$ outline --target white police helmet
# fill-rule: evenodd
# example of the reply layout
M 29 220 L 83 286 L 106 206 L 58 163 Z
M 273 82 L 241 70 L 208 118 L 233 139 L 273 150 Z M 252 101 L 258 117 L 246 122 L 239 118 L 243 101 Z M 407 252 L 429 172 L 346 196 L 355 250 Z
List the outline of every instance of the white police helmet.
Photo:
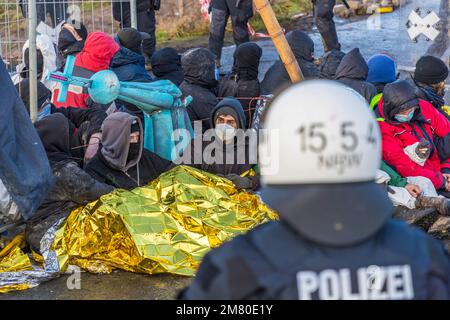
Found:
M 365 99 L 355 91 L 339 83 L 325 80 L 313 80 L 292 86 L 278 96 L 269 107 L 264 119 L 264 127 L 268 136 L 262 139 L 259 150 L 260 164 L 263 184 L 301 184 L 354 182 L 373 181 L 380 166 L 381 156 L 381 141 L 380 132 L 374 116 Z
M 263 200 L 279 212 L 281 218 L 293 225 L 306 237 L 318 242 L 331 245 L 348 244 L 362 239 L 371 235 L 379 229 L 392 214 L 392 205 L 387 196 L 387 192 L 374 182 L 377 171 L 381 163 L 381 137 L 379 128 L 374 115 L 365 99 L 355 91 L 337 82 L 325 80 L 311 80 L 290 87 L 274 99 L 263 118 L 264 135 L 260 141 L 259 154 L 262 187 L 261 194 Z

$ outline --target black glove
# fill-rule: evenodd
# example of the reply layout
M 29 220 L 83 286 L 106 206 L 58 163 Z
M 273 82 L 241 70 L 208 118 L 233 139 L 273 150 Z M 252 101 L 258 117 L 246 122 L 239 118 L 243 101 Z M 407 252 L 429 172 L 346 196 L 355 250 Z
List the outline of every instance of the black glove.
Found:
M 237 189 L 252 189 L 254 184 L 252 179 L 248 177 L 242 177 L 236 174 L 227 174 L 229 175 L 225 175 L 224 177 L 229 180 L 235 185 Z

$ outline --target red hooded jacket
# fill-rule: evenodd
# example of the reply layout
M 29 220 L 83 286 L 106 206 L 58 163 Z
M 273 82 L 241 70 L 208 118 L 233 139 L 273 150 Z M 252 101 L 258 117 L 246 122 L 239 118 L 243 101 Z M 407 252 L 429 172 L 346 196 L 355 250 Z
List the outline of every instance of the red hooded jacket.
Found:
M 113 38 L 105 33 L 101 32 L 92 32 L 87 38 L 83 49 L 76 57 L 73 75 L 85 78 L 89 78 L 94 74 L 99 71 L 108 69 L 112 58 L 119 49 L 119 45 L 115 42 Z M 86 108 L 92 103 L 86 89 L 80 87 L 70 86 L 65 104 L 56 102 L 59 92 L 58 88 L 53 91 L 53 102 L 56 107 L 66 107 L 70 106 L 78 108 Z
M 419 107 L 416 111 L 411 122 L 405 123 L 401 123 L 395 120 L 394 115 L 399 110 L 394 110 L 385 104 L 383 100 L 385 96 L 378 103 L 378 112 L 385 120 L 379 123 L 382 135 L 383 160 L 393 167 L 402 177 L 421 176 L 430 179 L 437 190 L 443 188 L 445 180 L 441 172 L 443 168 L 450 168 L 450 164 L 448 160 L 444 161 L 440 159 L 435 145 L 433 141 L 435 137 L 443 137 L 450 133 L 450 122 L 429 103 L 423 100 L 416 99 Z M 408 155 L 404 152 L 404 148 L 422 140 L 426 140 L 431 143 L 431 155 L 422 166 L 411 160 Z

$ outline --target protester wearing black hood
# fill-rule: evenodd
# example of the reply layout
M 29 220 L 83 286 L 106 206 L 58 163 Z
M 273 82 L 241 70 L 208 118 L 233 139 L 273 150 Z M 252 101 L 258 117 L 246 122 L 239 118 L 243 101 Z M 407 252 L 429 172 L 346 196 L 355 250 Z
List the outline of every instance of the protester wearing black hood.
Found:
M 50 102 L 51 98 L 51 92 L 41 82 L 37 82 L 37 89 L 38 101 L 37 106 L 38 110 L 37 120 L 41 120 L 52 114 L 58 113 L 64 115 L 66 121 L 70 131 L 72 155 L 78 159 L 81 165 L 82 160 L 87 161 L 95 154 L 101 139 L 101 127 L 102 123 L 106 117 L 106 113 L 102 108 L 96 107 L 83 109 L 70 107 L 64 108 L 57 108 Z M 25 79 L 15 86 L 29 114 L 30 112 L 30 102 L 29 79 Z
M 59 35 L 57 47 L 57 66 L 59 71 L 63 71 L 65 64 L 67 56 L 71 55 L 75 55 L 82 51 L 85 42 L 88 35 L 86 27 L 80 22 L 76 21 L 72 21 L 71 23 L 64 23 L 60 32 Z
M 339 50 L 333 49 L 324 54 L 320 59 L 319 71 L 322 78 L 332 80 L 335 78 L 336 72 L 341 62 L 345 55 L 345 53 Z
M 232 72 L 221 80 L 218 93 L 219 97 L 240 97 L 238 99 L 244 108 L 247 125 L 250 124 L 253 117 L 253 109 L 255 108 L 257 101 L 256 99 L 252 101 L 251 99 L 260 96 L 260 83 L 258 79 L 258 73 L 259 65 L 262 54 L 262 49 L 255 43 L 250 42 L 239 45 L 236 49 L 234 55 L 234 60 Z
M 184 79 L 184 75 L 183 70 L 181 66 L 181 57 L 175 49 L 170 47 L 157 50 L 153 55 L 151 59 L 152 72 L 156 76 L 157 80 L 169 80 L 178 87 L 180 86 Z
M 320 74 L 318 69 L 314 62 L 314 43 L 310 37 L 304 32 L 299 30 L 289 32 L 286 36 L 287 40 L 302 71 L 304 76 L 306 79 L 319 78 Z M 276 94 L 292 84 L 289 76 L 282 61 L 278 60 L 268 70 L 261 85 L 262 89 L 261 91 L 263 95 L 272 94 Z
M 71 152 L 71 132 L 69 123 L 65 117 L 61 114 L 52 114 L 35 123 L 35 128 L 39 135 L 48 157 L 53 172 L 54 180 L 54 184 L 44 201 L 32 218 L 27 224 L 26 235 L 29 244 L 34 251 L 40 252 L 40 241 L 45 232 L 55 223 L 59 220 L 68 216 L 73 209 L 79 206 L 84 205 L 91 201 L 98 199 L 99 197 L 112 191 L 112 187 L 97 181 L 79 167 Z
M 335 79 L 344 84 L 348 86 L 356 91 L 361 95 L 370 103 L 375 95 L 377 95 L 377 91 L 374 85 L 366 81 L 368 76 L 369 69 L 367 63 L 364 58 L 361 54 L 359 48 L 355 48 L 346 54 L 343 58 L 336 72 Z
M 200 48 L 190 50 L 183 55 L 181 60 L 184 73 L 184 82 L 179 86 L 184 96 L 190 96 L 194 99 L 186 108 L 194 129 L 195 128 L 194 121 L 202 121 L 202 125 L 203 131 L 210 128 L 209 118 L 212 110 L 218 103 L 216 92 L 218 84 L 217 71 L 214 60 L 214 56 L 208 49 Z
M 110 185 L 116 188 L 128 189 L 128 190 L 145 185 L 156 178 L 171 167 L 172 163 L 143 148 L 143 131 L 141 122 L 139 118 L 130 114 L 122 112 L 117 112 L 108 116 L 103 123 L 102 128 L 102 147 L 87 165 L 86 170 L 92 177 L 99 181 Z
M 431 103 L 437 110 L 449 118 L 449 116 L 442 108 L 446 104 L 444 99 L 445 93 L 445 81 L 449 74 L 449 70 L 446 64 L 440 59 L 433 56 L 423 56 L 417 62 L 413 80 L 419 89 L 418 94 L 420 98 Z
M 210 131 L 202 135 L 198 134 L 186 151 L 188 163 L 183 163 L 214 174 L 222 176 L 230 180 L 240 189 L 256 189 L 258 185 L 258 177 L 241 177 L 240 175 L 252 169 L 257 164 L 257 153 L 256 136 L 249 135 L 245 135 L 246 125 L 246 121 L 243 108 L 238 100 L 231 97 L 227 97 L 217 104 L 210 115 L 211 128 L 215 129 Z M 198 148 L 199 144 L 203 148 Z

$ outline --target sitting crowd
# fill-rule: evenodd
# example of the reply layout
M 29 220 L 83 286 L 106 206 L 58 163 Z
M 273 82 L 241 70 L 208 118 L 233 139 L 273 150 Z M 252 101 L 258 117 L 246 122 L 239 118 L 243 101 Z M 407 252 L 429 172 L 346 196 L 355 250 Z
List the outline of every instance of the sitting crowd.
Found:
M 62 71 L 68 55 L 76 55 L 73 75 L 88 78 L 98 71 L 109 69 L 116 73 L 120 81 L 137 82 L 170 81 L 178 87 L 185 97 L 192 96 L 192 101 L 187 107 L 187 112 L 194 128 L 196 122 L 201 123 L 201 131 L 213 129 L 216 137 L 210 144 L 220 143 L 221 147 L 215 147 L 217 158 L 228 158 L 229 151 L 243 150 L 245 161 L 212 163 L 202 158 L 203 150 L 212 146 L 202 141 L 199 155 L 187 148 L 193 158 L 200 157 L 200 161 L 187 161 L 182 163 L 227 178 L 239 188 L 253 190 L 258 188 L 257 162 L 252 155 L 254 151 L 247 142 L 235 138 L 236 131 L 252 128 L 257 99 L 264 95 L 276 95 L 290 84 L 289 77 L 281 60 L 274 62 L 260 82 L 259 65 L 263 50 L 255 43 L 243 43 L 236 48 L 231 72 L 220 77 L 213 53 L 204 48 L 192 49 L 181 55 L 173 48 L 158 49 L 151 58 L 151 73 L 146 70 L 144 57 L 141 51 L 142 35 L 133 28 L 122 29 L 115 38 L 101 32 L 88 33 L 84 27 L 77 29 L 67 23 L 61 31 L 54 64 Z M 384 184 L 393 204 L 411 209 L 433 208 L 442 215 L 450 215 L 450 127 L 444 99 L 445 83 L 449 69 L 440 59 L 426 55 L 417 62 L 415 73 L 405 80 L 400 80 L 394 59 L 386 54 L 378 54 L 366 61 L 357 47 L 346 53 L 333 49 L 318 59 L 314 58 L 314 41 L 303 31 L 290 31 L 286 37 L 306 79 L 329 79 L 350 87 L 361 95 L 373 111 L 381 130 L 383 147 L 383 162 L 377 182 Z M 137 106 L 119 99 L 108 105 L 93 102 L 85 88 L 70 86 L 66 102 L 57 102 L 60 87 L 48 84 L 42 75 L 48 58 L 39 47 L 38 58 L 38 117 L 35 127 L 42 141 L 55 177 L 55 184 L 36 215 L 28 223 L 28 240 L 37 251 L 42 234 L 58 219 L 69 214 L 75 206 L 87 203 L 116 188 L 131 189 L 145 185 L 167 170 L 180 163 L 166 159 L 144 148 L 144 112 Z M 30 109 L 27 61 L 25 56 L 25 67 L 16 86 L 25 106 Z M 252 169 L 256 174 L 244 175 Z M 298 101 L 301 108 L 301 96 Z

